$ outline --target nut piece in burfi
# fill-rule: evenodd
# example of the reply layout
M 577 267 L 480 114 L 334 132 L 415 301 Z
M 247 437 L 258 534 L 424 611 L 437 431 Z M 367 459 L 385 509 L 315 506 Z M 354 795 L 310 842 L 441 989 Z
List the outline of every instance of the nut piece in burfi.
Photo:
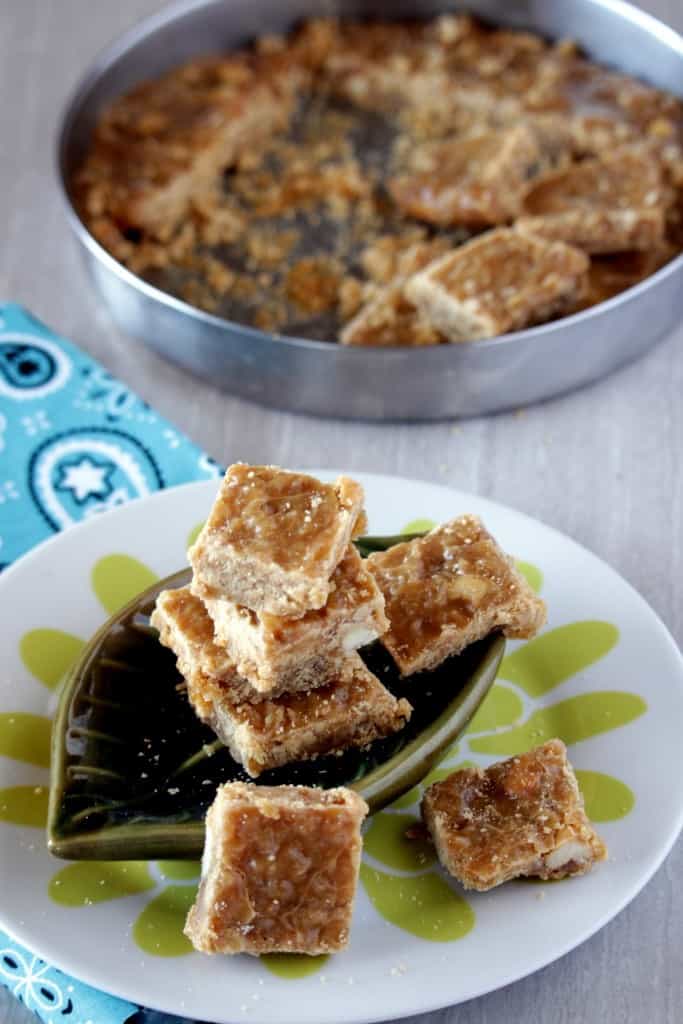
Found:
M 307 475 L 283 470 L 277 467 L 236 464 L 228 469 L 210 515 L 189 554 L 196 582 L 223 597 L 258 612 L 289 616 L 303 615 L 309 609 L 321 608 L 327 601 L 330 590 L 330 577 L 341 560 L 355 530 L 364 499 L 362 487 L 349 478 L 341 477 L 332 485 L 323 483 Z
M 275 616 L 265 612 L 258 613 L 203 591 L 201 595 L 214 625 L 216 639 L 228 649 L 240 674 L 250 680 L 261 693 L 301 690 L 321 685 L 338 675 L 340 662 L 357 649 L 374 641 L 388 628 L 382 593 L 354 546 L 350 545 L 331 577 L 330 597 L 322 608 L 310 611 L 298 618 Z
M 547 176 L 530 189 L 524 200 L 522 215 L 516 223 L 518 229 L 545 238 L 564 241 L 592 253 L 607 253 L 625 250 L 650 250 L 661 246 L 664 237 L 666 208 L 668 199 L 657 159 L 645 149 L 625 149 L 600 159 L 586 160 L 567 169 Z
M 560 242 L 553 242 L 501 228 L 484 234 L 430 265 L 407 282 L 405 293 L 433 326 L 453 342 L 486 338 L 525 328 L 573 310 L 585 292 L 589 262 L 584 252 Z
M 363 747 L 402 728 L 410 717 L 412 709 L 408 701 L 396 699 L 365 666 L 359 656 L 354 654 L 340 664 L 337 679 L 309 692 L 287 693 L 277 698 L 256 703 L 234 703 L 222 689 L 215 687 L 212 680 L 188 680 L 188 696 L 200 718 L 206 722 L 250 775 L 255 778 L 265 770 L 293 762 L 313 759 L 323 755 L 339 753 L 350 747 Z
M 551 151 L 542 145 L 542 136 L 529 124 L 521 123 L 506 130 L 422 145 L 412 157 L 413 169 L 389 182 L 389 191 L 400 210 L 409 216 L 441 226 L 458 225 L 493 225 L 508 222 L 518 213 L 523 189 L 540 170 L 552 166 Z
M 533 636 L 543 625 L 546 615 L 545 604 L 533 592 L 526 581 L 476 516 L 464 515 L 434 529 L 426 536 L 396 545 L 386 551 L 373 554 L 366 560 L 383 593 L 390 626 L 381 641 L 391 654 L 404 676 L 435 667 L 448 658 L 497 629 L 508 637 L 525 638 Z
M 529 752 L 493 765 L 487 769 L 469 768 L 457 771 L 444 780 L 429 787 L 422 801 L 422 816 L 429 830 L 443 867 L 466 888 L 485 891 L 517 877 L 532 876 L 547 880 L 587 873 L 596 862 L 606 859 L 607 849 L 588 821 L 575 775 L 568 761 L 564 744 L 556 738 Z
M 445 339 L 405 295 L 405 285 L 409 277 L 449 250 L 450 244 L 445 238 L 415 243 L 395 257 L 395 270 L 388 284 L 378 289 L 352 320 L 341 331 L 339 339 L 342 344 L 354 346 L 422 346 L 442 343 Z
M 254 955 L 277 952 L 317 955 L 340 951 L 347 946 L 359 871 L 362 844 L 360 828 L 369 809 L 360 796 L 344 787 L 326 790 L 293 786 L 264 787 L 242 783 L 231 783 L 220 787 L 206 818 L 206 835 L 199 892 L 185 924 L 185 933 L 198 951 L 225 954 L 248 953 Z

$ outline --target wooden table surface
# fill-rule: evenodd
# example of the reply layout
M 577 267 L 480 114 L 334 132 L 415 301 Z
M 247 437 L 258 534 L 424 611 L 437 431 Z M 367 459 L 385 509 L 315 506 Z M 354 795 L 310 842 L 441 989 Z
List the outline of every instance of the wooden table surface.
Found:
M 53 140 L 58 113 L 68 90 L 99 48 L 158 4 L 152 0 L 3 0 L 0 4 L 0 297 L 24 304 L 47 323 L 91 353 L 224 464 L 237 459 L 303 466 L 325 465 L 425 478 L 484 495 L 523 510 L 570 535 L 608 561 L 645 596 L 676 637 L 683 643 L 683 327 L 639 363 L 582 392 L 516 413 L 454 424 L 388 426 L 316 420 L 264 409 L 225 395 L 191 378 L 140 347 L 115 329 L 86 279 L 56 194 L 52 166 Z M 606 1024 L 681 1024 L 683 1015 L 683 841 L 679 843 L 642 895 L 595 937 L 553 965 L 505 989 L 456 1008 L 414 1018 L 414 1024 L 562 1024 L 599 1021 Z M 682 0 L 647 0 L 643 6 L 683 29 Z M 0 1024 L 26 1024 L 34 1018 L 0 989 Z

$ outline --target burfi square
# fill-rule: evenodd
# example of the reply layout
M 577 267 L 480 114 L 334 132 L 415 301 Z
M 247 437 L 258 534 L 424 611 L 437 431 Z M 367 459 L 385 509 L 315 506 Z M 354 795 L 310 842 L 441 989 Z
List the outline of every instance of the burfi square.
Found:
M 504 130 L 424 144 L 412 156 L 413 168 L 408 173 L 397 176 L 389 182 L 388 189 L 400 210 L 408 216 L 440 226 L 461 225 L 493 225 L 507 223 L 518 213 L 522 190 L 533 176 L 548 162 L 539 136 L 530 125 L 522 123 Z
M 589 159 L 546 177 L 535 184 L 526 195 L 521 215 L 515 225 L 520 231 L 532 233 L 538 237 L 563 241 L 594 254 L 631 250 L 648 250 L 660 247 L 664 238 L 667 198 L 659 163 L 655 157 L 645 149 L 625 149 L 599 159 Z
M 237 680 L 238 674 L 233 659 L 214 642 L 214 627 L 209 615 L 200 599 L 192 593 L 190 586 L 162 591 L 159 595 L 150 619 L 151 625 L 158 630 L 160 642 L 174 652 L 180 664 L 192 670 L 197 670 L 231 683 Z
M 422 814 L 444 868 L 466 888 L 485 891 L 517 877 L 532 876 L 548 880 L 583 874 L 607 856 L 607 850 L 586 816 L 582 797 L 562 740 L 554 739 L 529 752 L 493 765 L 487 769 L 469 768 L 458 771 L 427 789 L 421 805 Z
M 560 242 L 551 242 L 509 229 L 501 228 L 483 234 L 430 265 L 407 282 L 406 294 L 433 326 L 453 342 L 487 338 L 528 327 L 572 310 L 585 293 L 589 262 L 584 252 Z
M 383 593 L 390 626 L 381 641 L 391 654 L 403 675 L 434 668 L 446 659 L 495 630 L 501 630 L 507 637 L 526 638 L 534 635 L 545 621 L 545 606 L 475 515 L 464 515 L 434 529 L 426 536 L 396 545 L 386 551 L 374 553 L 366 560 Z
M 361 825 L 369 809 L 361 797 L 347 788 L 323 789 L 292 786 L 268 787 L 242 783 L 230 783 L 220 787 L 206 818 L 206 835 L 198 897 L 188 915 L 184 931 L 196 949 L 206 953 L 258 955 L 277 952 L 316 955 L 340 951 L 347 947 L 362 850 Z
M 236 702 L 213 679 L 198 677 L 188 678 L 188 696 L 199 717 L 211 727 L 233 756 L 253 778 L 266 770 L 293 762 L 314 759 L 323 755 L 340 753 L 350 747 L 363 747 L 402 728 L 410 717 L 412 709 L 408 701 L 396 699 L 365 666 L 359 656 L 354 654 L 341 664 L 336 679 L 310 692 L 288 693 L 277 698 L 256 703 Z
M 323 659 L 313 659 L 298 673 L 283 674 L 279 680 L 263 680 L 254 672 L 253 682 L 240 673 L 232 655 L 215 641 L 214 625 L 204 604 L 188 586 L 160 593 L 150 622 L 159 632 L 159 641 L 175 653 L 179 670 L 186 679 L 204 680 L 204 686 L 211 681 L 234 701 L 258 701 L 278 696 L 287 691 L 313 688 L 324 683 L 326 678 L 318 672 Z
M 333 484 L 324 484 L 310 476 L 273 467 L 236 464 L 228 469 L 209 517 L 189 553 L 196 583 L 227 599 L 256 611 L 285 616 L 298 616 L 324 605 L 330 593 L 330 578 L 349 544 L 362 508 L 364 497 L 361 486 L 349 478 L 341 477 Z
M 330 595 L 325 605 L 298 618 L 291 618 L 256 612 L 221 598 L 213 597 L 211 591 L 199 590 L 213 623 L 216 639 L 228 650 L 240 673 L 262 694 L 306 689 L 323 683 L 338 674 L 340 662 L 355 650 L 372 642 L 388 628 L 382 593 L 354 546 L 350 545 L 341 561 L 332 574 Z

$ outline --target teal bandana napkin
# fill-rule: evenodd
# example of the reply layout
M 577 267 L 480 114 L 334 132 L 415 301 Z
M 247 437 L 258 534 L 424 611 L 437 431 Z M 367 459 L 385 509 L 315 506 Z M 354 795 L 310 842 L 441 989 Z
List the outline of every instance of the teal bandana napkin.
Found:
M 37 544 L 62 530 L 113 507 L 173 485 L 220 476 L 221 468 L 105 369 L 68 342 L 56 336 L 17 304 L 0 305 L 0 571 Z M 169 1018 L 98 991 L 49 966 L 0 930 L 0 982 L 46 1024 L 169 1024 Z

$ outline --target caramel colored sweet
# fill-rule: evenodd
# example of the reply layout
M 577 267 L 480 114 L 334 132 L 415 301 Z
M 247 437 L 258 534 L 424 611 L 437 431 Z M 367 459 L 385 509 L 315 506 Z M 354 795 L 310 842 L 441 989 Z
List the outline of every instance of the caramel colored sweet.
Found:
M 150 621 L 152 625 L 159 630 L 161 642 L 186 661 L 196 661 L 198 668 L 210 675 L 228 678 L 235 672 L 234 662 L 227 653 L 215 644 L 213 624 L 203 604 L 191 591 L 190 586 L 160 592 Z
M 339 951 L 347 947 L 362 847 L 360 828 L 369 808 L 358 795 L 344 788 L 325 790 L 291 786 L 263 787 L 233 782 L 220 788 L 208 813 L 201 880 L 197 899 L 188 916 L 185 931 L 195 948 L 205 953 L 300 953 L 314 955 Z
M 341 559 L 354 532 L 363 502 L 363 489 L 352 480 L 341 476 L 334 485 L 324 484 L 309 476 L 272 467 L 237 464 L 228 469 L 211 513 L 189 555 L 197 584 L 220 596 L 259 612 L 295 616 L 324 605 L 330 593 L 330 577 Z
M 413 156 L 413 171 L 389 182 L 389 191 L 400 208 L 409 216 L 438 225 L 495 225 L 510 221 L 518 213 L 523 189 L 547 162 L 540 138 L 529 124 L 521 123 L 505 130 L 425 144 Z
M 376 273 L 362 251 L 376 255 L 392 236 L 400 247 L 426 238 L 426 228 L 452 252 L 471 234 L 489 226 L 517 223 L 522 231 L 574 244 L 590 253 L 653 252 L 675 255 L 683 246 L 679 214 L 683 184 L 683 106 L 679 98 L 589 61 L 571 40 L 548 42 L 533 33 L 492 28 L 466 15 L 448 14 L 428 20 L 353 21 L 324 17 L 304 22 L 286 36 L 265 35 L 232 54 L 198 58 L 120 96 L 100 117 L 87 153 L 71 184 L 84 221 L 97 240 L 132 271 L 195 306 L 268 332 L 367 346 L 430 346 L 448 340 L 475 339 L 560 317 L 599 300 L 599 288 L 578 295 L 567 282 L 567 294 L 531 296 L 523 317 L 494 318 L 484 327 L 459 309 L 456 315 L 415 304 L 399 267 Z M 515 279 L 506 287 L 526 289 L 526 282 Z
M 528 327 L 575 308 L 585 292 L 589 262 L 584 253 L 561 242 L 551 242 L 509 229 L 501 228 L 486 233 L 448 254 L 408 280 L 404 292 L 427 320 L 453 342 L 484 338 Z
M 517 877 L 532 876 L 547 880 L 583 874 L 589 871 L 596 862 L 606 859 L 607 850 L 588 820 L 574 773 L 567 759 L 565 745 L 557 738 L 527 753 L 493 765 L 487 769 L 469 768 L 455 772 L 446 779 L 429 787 L 422 801 L 422 814 L 444 868 L 466 888 L 485 891 Z
M 660 164 L 650 152 L 628 148 L 594 160 L 588 160 L 546 177 L 531 188 L 524 201 L 522 215 L 517 223 L 518 228 L 546 238 L 564 241 L 592 253 L 608 253 L 627 250 L 651 250 L 662 246 L 664 235 L 667 197 L 663 182 Z
M 240 672 L 233 656 L 226 649 L 215 642 L 214 625 L 202 601 L 192 593 L 190 586 L 171 591 L 163 591 L 158 598 L 150 622 L 159 630 L 160 642 L 176 654 L 179 672 L 188 680 L 194 680 L 195 693 L 210 685 L 232 702 L 257 701 L 277 697 L 286 692 L 312 689 L 325 683 L 330 678 L 330 660 L 324 652 L 311 655 L 303 664 L 293 665 L 291 671 L 281 672 L 276 680 L 253 671 L 249 680 Z M 293 623 L 304 620 L 288 620 Z
M 384 600 L 375 580 L 351 544 L 330 579 L 330 596 L 322 608 L 310 611 L 298 618 L 276 616 L 265 612 L 257 613 L 200 589 L 201 596 L 213 621 L 216 639 L 228 650 L 240 674 L 248 679 L 263 694 L 276 690 L 299 690 L 321 685 L 337 675 L 340 662 L 350 653 L 374 640 L 389 627 L 384 611 Z
M 372 554 L 367 562 L 383 593 L 390 627 L 381 639 L 404 675 L 434 668 L 447 658 L 497 629 L 510 637 L 526 638 L 534 635 L 545 621 L 545 605 L 534 593 L 476 516 L 465 515 L 436 528 L 424 537 L 399 544 L 386 551 Z
M 188 678 L 188 696 L 199 717 L 209 725 L 251 776 L 256 777 L 267 769 L 342 751 L 350 747 L 363 747 L 402 728 L 410 717 L 412 709 L 408 701 L 396 699 L 365 666 L 358 655 L 353 654 L 340 663 L 338 675 L 334 681 L 309 692 L 291 693 L 257 703 L 235 703 L 216 680 L 197 676 Z

